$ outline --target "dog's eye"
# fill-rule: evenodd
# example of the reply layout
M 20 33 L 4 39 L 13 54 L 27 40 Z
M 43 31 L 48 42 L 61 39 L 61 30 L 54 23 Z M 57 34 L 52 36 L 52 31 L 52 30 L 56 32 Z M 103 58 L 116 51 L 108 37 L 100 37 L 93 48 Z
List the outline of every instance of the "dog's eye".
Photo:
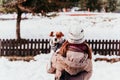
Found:
M 85 31 L 83 30 L 82 28 L 81 32 Z
M 55 38 L 55 41 L 57 41 L 57 38 Z

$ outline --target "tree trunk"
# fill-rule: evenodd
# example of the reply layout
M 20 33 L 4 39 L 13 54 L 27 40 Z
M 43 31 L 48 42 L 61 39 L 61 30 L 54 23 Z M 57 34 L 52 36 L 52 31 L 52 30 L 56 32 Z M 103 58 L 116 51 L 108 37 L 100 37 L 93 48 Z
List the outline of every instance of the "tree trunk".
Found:
M 16 30 L 16 36 L 18 40 L 21 39 L 20 30 L 20 25 L 22 12 L 18 9 L 17 17 Z

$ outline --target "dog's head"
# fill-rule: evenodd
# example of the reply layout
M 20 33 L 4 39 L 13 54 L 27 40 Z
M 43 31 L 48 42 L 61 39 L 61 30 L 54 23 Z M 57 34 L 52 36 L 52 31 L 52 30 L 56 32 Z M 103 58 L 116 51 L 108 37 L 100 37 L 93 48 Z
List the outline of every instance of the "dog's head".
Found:
M 52 38 L 53 43 L 59 43 L 61 39 L 64 35 L 63 33 L 59 31 L 60 32 L 54 32 L 52 31 L 49 36 Z
M 52 32 L 54 31 L 50 32 L 49 37 L 50 35 L 51 40 L 50 38 L 50 45 L 53 47 L 59 48 L 62 44 L 64 41 L 62 37 L 65 35 L 63 33 L 59 31 L 60 32 Z

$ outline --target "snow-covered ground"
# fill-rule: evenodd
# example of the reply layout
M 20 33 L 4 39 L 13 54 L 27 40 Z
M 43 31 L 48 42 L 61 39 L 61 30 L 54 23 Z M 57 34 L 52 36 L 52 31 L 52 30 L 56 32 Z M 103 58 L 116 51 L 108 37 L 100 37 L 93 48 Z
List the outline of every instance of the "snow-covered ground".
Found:
M 80 25 L 77 25 L 82 27 L 85 29 L 85 38 L 88 39 L 120 39 L 120 14 L 112 13 L 106 13 L 98 14 L 94 16 L 69 16 L 64 14 L 66 13 L 64 13 L 59 16 L 52 18 L 38 17 L 34 16 L 30 17 L 33 19 L 23 20 L 21 23 L 21 34 L 22 38 L 27 38 L 25 39 L 32 38 L 48 38 L 48 34 L 52 31 L 62 31 L 65 35 L 66 38 L 68 27 L 73 26 L 73 27 L 76 26 L 76 24 L 73 23 L 76 22 Z M 26 62 L 22 61 L 16 61 L 12 62 L 3 57 L 0 58 L 0 80 L 54 80 L 54 75 L 50 74 L 49 75 L 46 71 L 47 62 L 48 63 L 50 58 L 50 54 L 43 54 L 35 56 L 35 61 Z M 113 64 L 104 62 L 94 62 L 93 60 L 93 74 L 91 78 L 91 80 L 119 80 L 120 68 L 120 62 L 114 63 Z M 9 20 L 5 21 L 0 21 L 0 38 L 3 39 L 11 39 L 16 38 L 15 32 L 16 29 L 15 24 L 16 26 L 16 21 L 14 20 Z M 98 55 L 92 57 L 95 57 L 93 58 L 100 56 Z M 6 15 L 9 17 L 12 15 Z M 0 15 L 0 17 L 2 16 L 3 18 L 3 15 Z M 80 24 L 81 24 L 83 25 L 81 26 Z
M 119 30 L 120 32 L 120 22 L 119 24 L 120 18 L 120 14 L 114 13 L 102 13 L 95 16 L 68 16 L 64 14 L 66 13 L 62 13 L 61 16 L 58 16 L 53 18 L 37 17 L 33 17 L 33 19 L 26 20 L 22 20 L 21 23 L 21 34 L 22 38 L 48 38 L 48 34 L 52 31 L 61 31 L 65 34 L 67 34 L 68 29 L 69 25 L 74 27 L 76 25 L 72 23 L 74 22 L 78 22 L 78 24 L 82 24 L 82 26 L 81 25 L 77 25 L 82 27 L 85 29 L 85 38 L 88 39 L 120 39 Z M 16 21 L 14 20 L 9 20 L 5 21 L 0 21 L 0 38 L 8 39 L 11 38 L 16 38 Z

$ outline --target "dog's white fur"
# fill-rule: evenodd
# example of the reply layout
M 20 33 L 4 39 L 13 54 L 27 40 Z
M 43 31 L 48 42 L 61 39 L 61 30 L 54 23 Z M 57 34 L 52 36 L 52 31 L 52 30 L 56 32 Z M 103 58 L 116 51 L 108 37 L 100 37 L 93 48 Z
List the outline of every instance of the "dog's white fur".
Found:
M 49 70 L 50 69 L 52 64 L 51 59 L 55 52 L 59 51 L 59 49 L 64 41 L 63 37 L 64 35 L 61 31 L 55 32 L 52 31 L 52 33 L 51 31 L 49 35 L 50 39 L 50 47 L 51 45 L 50 54 L 50 60 L 48 61 L 50 61 L 47 66 L 47 70 Z
M 63 36 L 65 35 L 63 33 L 59 31 L 60 32 L 54 32 L 52 31 L 49 36 L 50 36 L 50 40 L 51 52 L 56 52 L 56 50 L 60 48 L 60 47 L 64 41 Z

